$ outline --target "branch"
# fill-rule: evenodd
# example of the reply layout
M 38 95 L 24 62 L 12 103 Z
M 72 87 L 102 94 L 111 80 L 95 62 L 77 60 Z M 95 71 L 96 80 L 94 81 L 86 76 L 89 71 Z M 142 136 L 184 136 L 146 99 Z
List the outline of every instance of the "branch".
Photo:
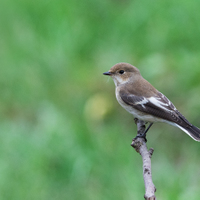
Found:
M 153 153 L 153 148 L 150 148 L 148 152 L 148 150 L 144 138 L 137 137 L 135 138 L 134 138 L 131 144 L 132 147 L 142 156 L 143 164 L 143 175 L 145 187 L 145 194 L 144 196 L 145 200 L 156 200 L 156 196 L 155 195 L 156 189 L 154 185 L 152 180 L 151 165 L 151 157 Z M 135 123 L 137 124 L 137 136 L 141 136 L 144 132 L 145 130 L 145 122 L 141 120 L 135 119 Z

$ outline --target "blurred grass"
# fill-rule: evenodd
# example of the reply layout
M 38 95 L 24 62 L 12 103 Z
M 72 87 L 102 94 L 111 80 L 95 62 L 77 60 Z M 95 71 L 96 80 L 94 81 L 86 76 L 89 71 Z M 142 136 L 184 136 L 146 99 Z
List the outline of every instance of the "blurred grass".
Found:
M 136 128 L 130 115 L 119 106 L 115 98 L 113 81 L 101 75 L 117 62 L 128 62 L 138 67 L 145 78 L 170 98 L 181 112 L 194 124 L 200 127 L 200 105 L 199 101 L 200 87 L 200 50 L 199 1 L 172 0 L 134 1 L 108 1 L 88 0 L 83 2 L 70 0 L 46 1 L 7 0 L 0 3 L 0 63 L 1 67 L 0 80 L 0 122 L 0 199 L 40 199 L 44 200 L 67 199 L 110 199 L 143 199 L 144 189 L 141 167 L 141 158 L 130 147 L 131 140 L 135 134 Z M 179 130 L 163 124 L 156 124 L 150 131 L 148 137 L 148 146 L 155 148 L 155 153 L 152 159 L 153 179 L 157 189 L 156 196 L 161 200 L 173 199 L 198 199 L 200 194 L 199 190 L 200 184 L 198 179 L 200 171 L 199 143 L 193 141 Z

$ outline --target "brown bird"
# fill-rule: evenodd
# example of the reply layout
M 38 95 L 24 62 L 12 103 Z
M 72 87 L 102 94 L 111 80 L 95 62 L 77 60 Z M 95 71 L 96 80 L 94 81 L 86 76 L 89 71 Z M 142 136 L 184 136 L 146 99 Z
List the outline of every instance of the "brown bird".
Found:
M 113 78 L 116 87 L 115 94 L 116 92 L 116 97 L 120 105 L 124 108 L 135 117 L 146 122 L 150 123 L 149 127 L 146 130 L 144 136 L 145 138 L 147 132 L 154 122 L 164 122 L 179 128 L 186 133 L 192 138 L 197 141 L 200 141 L 200 129 L 191 124 L 176 108 L 170 100 L 164 95 L 156 89 L 146 80 L 142 77 L 139 70 L 135 67 L 130 64 L 126 63 L 118 63 L 111 68 L 108 72 L 102 74 L 110 76 Z

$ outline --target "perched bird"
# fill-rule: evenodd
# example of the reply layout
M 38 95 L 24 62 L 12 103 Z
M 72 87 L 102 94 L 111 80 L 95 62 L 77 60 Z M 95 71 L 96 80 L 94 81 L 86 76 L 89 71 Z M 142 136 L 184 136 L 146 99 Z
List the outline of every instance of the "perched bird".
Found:
M 113 78 L 116 88 L 115 93 L 118 101 L 120 105 L 124 108 L 136 118 L 150 123 L 149 127 L 146 129 L 145 134 L 155 121 L 156 122 L 164 122 L 179 128 L 186 133 L 192 138 L 197 141 L 200 141 L 200 129 L 194 126 L 180 113 L 169 99 L 164 95 L 156 89 L 146 80 L 142 77 L 139 70 L 135 67 L 130 64 L 126 63 L 118 63 L 111 68 L 108 72 L 102 74 L 110 76 Z

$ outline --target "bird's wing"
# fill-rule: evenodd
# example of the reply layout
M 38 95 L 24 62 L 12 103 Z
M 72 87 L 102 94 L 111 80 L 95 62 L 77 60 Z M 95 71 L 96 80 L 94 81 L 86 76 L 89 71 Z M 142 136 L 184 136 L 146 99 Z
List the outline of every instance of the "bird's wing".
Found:
M 137 96 L 134 95 L 129 93 L 122 93 L 121 91 L 120 95 L 122 100 L 127 104 L 131 106 L 135 109 L 140 111 L 146 114 L 152 115 L 159 118 L 173 122 L 174 122 L 184 127 L 189 126 L 193 126 L 187 120 L 175 107 L 169 99 L 159 92 L 156 96 L 149 97 Z

